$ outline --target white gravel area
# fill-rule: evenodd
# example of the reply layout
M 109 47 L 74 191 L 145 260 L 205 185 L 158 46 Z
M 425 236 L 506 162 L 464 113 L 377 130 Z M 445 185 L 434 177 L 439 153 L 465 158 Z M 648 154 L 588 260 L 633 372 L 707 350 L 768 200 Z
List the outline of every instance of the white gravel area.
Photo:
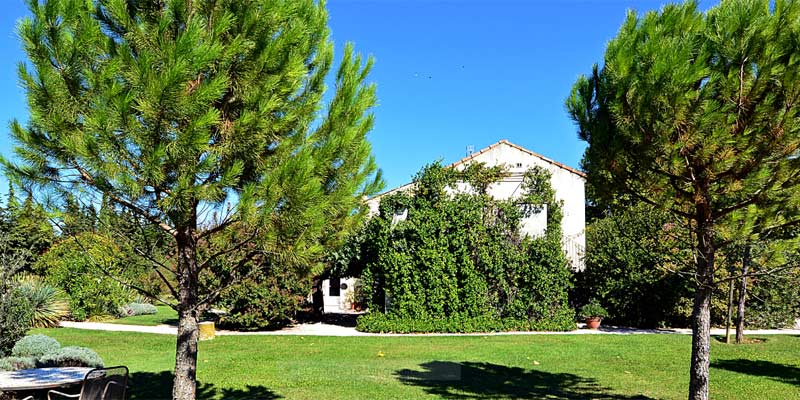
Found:
M 321 323 L 306 323 L 292 326 L 275 331 L 240 332 L 234 331 L 218 330 L 216 335 L 287 335 L 310 336 L 449 336 L 488 336 L 511 335 L 553 335 L 578 334 L 691 334 L 691 329 L 638 329 L 615 327 L 603 327 L 599 330 L 582 329 L 583 324 L 578 324 L 578 329 L 567 332 L 513 332 L 469 333 L 465 334 L 453 333 L 415 334 L 388 334 L 359 332 L 355 328 Z M 93 322 L 80 322 L 64 321 L 59 324 L 63 327 L 90 330 L 129 332 L 136 332 L 173 335 L 177 334 L 177 327 L 170 325 L 148 326 L 127 325 Z M 794 329 L 745 330 L 745 335 L 762 335 L 781 334 L 800 335 L 800 326 Z M 725 329 L 714 328 L 711 335 L 725 335 Z

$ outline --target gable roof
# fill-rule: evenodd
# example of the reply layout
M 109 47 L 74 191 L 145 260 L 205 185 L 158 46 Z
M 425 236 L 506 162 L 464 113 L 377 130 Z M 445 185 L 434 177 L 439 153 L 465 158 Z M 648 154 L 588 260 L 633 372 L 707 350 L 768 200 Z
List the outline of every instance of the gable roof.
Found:
M 512 143 L 504 139 L 461 159 L 451 164 L 449 167 L 454 167 L 465 163 L 472 160 L 480 155 L 502 145 L 506 145 L 542 160 L 557 167 L 558 167 L 585 178 L 586 174 L 583 172 L 559 162 L 553 160 L 537 153 L 531 151 L 521 146 Z
M 505 139 L 501 139 L 500 141 L 467 156 L 447 166 L 451 168 L 461 165 L 473 160 L 480 155 L 498 147 L 505 145 L 537 158 L 552 165 L 584 178 L 586 178 L 586 174 L 579 170 L 566 165 L 529 150 L 523 147 L 510 142 Z M 376 199 L 395 192 L 408 189 L 414 183 L 412 182 L 397 187 L 371 197 L 370 199 Z

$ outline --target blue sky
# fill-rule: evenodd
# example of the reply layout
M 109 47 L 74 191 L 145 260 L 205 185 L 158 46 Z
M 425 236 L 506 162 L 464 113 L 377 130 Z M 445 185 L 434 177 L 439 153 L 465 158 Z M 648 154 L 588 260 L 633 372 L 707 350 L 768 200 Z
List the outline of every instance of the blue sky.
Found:
M 370 136 L 377 161 L 384 173 L 388 189 L 406 182 L 425 164 L 440 159 L 449 162 L 462 158 L 469 144 L 478 150 L 503 138 L 576 168 L 585 149 L 564 109 L 564 101 L 574 81 L 580 74 L 589 72 L 593 63 L 601 61 L 607 41 L 615 35 L 629 8 L 643 11 L 660 8 L 664 1 L 593 0 L 589 1 L 487 0 L 328 0 L 330 23 L 337 50 L 342 50 L 346 41 L 354 42 L 358 51 L 373 55 L 376 61 L 371 78 L 377 85 L 379 104 L 375 109 L 376 125 Z M 16 64 L 25 58 L 15 34 L 15 23 L 27 13 L 21 0 L 6 0 L 0 23 L 0 153 L 8 157 L 12 151 L 6 124 L 14 118 L 27 120 L 24 94 L 17 83 Z

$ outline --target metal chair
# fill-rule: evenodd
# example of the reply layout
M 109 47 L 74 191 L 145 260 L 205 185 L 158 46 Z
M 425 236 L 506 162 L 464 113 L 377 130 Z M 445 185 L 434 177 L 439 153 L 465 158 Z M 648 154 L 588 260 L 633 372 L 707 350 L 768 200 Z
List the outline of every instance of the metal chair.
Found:
M 128 376 L 129 372 L 127 367 L 123 366 L 117 366 L 118 367 L 100 368 L 94 369 L 88 372 L 84 378 L 80 393 L 76 394 L 68 394 L 52 390 L 49 391 L 47 396 L 48 400 L 54 400 L 63 397 L 81 400 L 125 400 L 126 396 Z

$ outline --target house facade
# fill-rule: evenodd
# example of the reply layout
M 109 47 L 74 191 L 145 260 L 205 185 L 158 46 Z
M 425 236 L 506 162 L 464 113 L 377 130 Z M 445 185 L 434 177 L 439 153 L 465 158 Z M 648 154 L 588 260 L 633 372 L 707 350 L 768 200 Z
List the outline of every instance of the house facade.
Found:
M 551 173 L 551 184 L 555 192 L 555 198 L 563 203 L 562 236 L 562 248 L 573 270 L 583 270 L 583 255 L 585 247 L 585 174 L 576 169 L 555 161 L 502 139 L 495 144 L 473 153 L 449 166 L 461 170 L 472 163 L 484 163 L 487 167 L 504 166 L 508 173 L 503 179 L 489 186 L 488 193 L 496 199 L 501 200 L 513 199 L 523 194 L 523 176 L 528 169 L 535 166 L 543 167 Z M 335 308 L 336 303 L 346 307 L 347 302 L 343 296 L 347 296 L 346 291 L 352 288 L 352 281 L 348 280 L 349 286 L 333 288 L 330 281 L 323 282 L 326 312 L 340 312 L 348 310 Z M 543 234 L 546 228 L 547 209 L 523 219 L 521 229 L 524 234 L 535 236 Z M 367 200 L 371 215 L 377 214 L 381 199 L 390 194 L 413 189 L 413 184 L 409 183 L 375 196 Z

